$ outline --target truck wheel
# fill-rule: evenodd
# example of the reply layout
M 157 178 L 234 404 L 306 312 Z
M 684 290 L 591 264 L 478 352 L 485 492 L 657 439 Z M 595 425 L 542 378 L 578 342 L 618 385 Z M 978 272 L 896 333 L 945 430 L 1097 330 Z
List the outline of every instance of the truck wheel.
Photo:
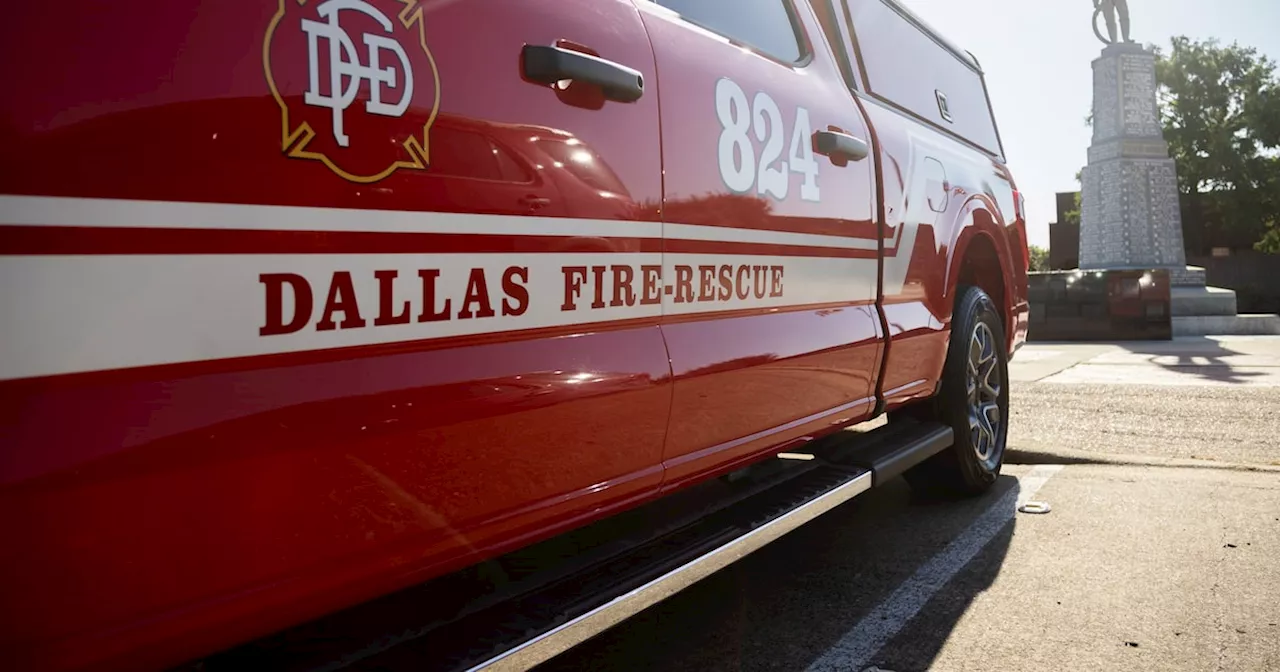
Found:
M 1008 357 L 999 314 L 990 297 L 980 288 L 961 286 L 958 292 L 947 356 L 944 366 L 941 391 L 929 407 L 919 409 L 936 421 L 950 425 L 954 430 L 953 446 L 906 472 L 904 476 L 913 489 L 928 496 L 971 496 L 983 493 L 994 483 L 1000 473 L 1006 445 L 1008 425 Z

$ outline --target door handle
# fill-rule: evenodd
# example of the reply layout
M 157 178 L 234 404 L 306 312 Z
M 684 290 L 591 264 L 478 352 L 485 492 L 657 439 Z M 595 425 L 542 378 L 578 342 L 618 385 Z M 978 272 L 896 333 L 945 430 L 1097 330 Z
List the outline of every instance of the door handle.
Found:
M 846 160 L 859 161 L 866 158 L 870 152 L 870 148 L 864 140 L 842 132 L 827 130 L 821 130 L 814 133 L 814 152 L 834 158 L 841 158 Z
M 540 197 L 533 195 L 528 195 L 518 199 L 518 203 L 532 210 L 538 210 L 551 204 L 551 200 L 548 198 Z
M 642 96 L 644 91 L 643 75 L 635 69 L 591 55 L 554 46 L 524 45 L 522 53 L 522 66 L 524 77 L 530 81 L 545 84 L 553 84 L 562 80 L 575 80 L 599 86 L 607 99 L 619 102 L 634 102 Z

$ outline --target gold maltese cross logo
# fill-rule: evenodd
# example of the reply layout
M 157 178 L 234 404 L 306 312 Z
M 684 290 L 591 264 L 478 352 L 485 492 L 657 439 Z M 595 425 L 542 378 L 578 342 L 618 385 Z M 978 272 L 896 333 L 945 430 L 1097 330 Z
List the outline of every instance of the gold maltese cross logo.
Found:
M 439 109 L 439 75 L 425 40 L 423 11 L 417 0 L 279 0 L 279 7 L 267 29 L 263 52 L 264 69 L 269 88 L 281 112 L 281 149 L 288 157 L 321 161 L 336 174 L 350 181 L 365 183 L 382 180 L 398 169 L 425 169 L 429 163 L 428 131 Z

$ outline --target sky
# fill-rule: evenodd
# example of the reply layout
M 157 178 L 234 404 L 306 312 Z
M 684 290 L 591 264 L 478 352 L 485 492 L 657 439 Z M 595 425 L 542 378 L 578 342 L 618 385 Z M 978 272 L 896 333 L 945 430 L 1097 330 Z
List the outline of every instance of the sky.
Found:
M 1092 94 L 1092 60 L 1098 57 L 1103 46 L 1094 36 L 1089 24 L 1093 11 L 1092 0 L 899 0 L 928 23 L 979 59 L 983 67 L 1009 165 L 1027 202 L 1030 244 L 1048 247 L 1048 223 L 1056 219 L 1055 192 L 1079 190 L 1074 174 L 1085 164 L 1091 133 L 1084 120 L 1090 111 Z M 1196 41 L 1214 38 L 1225 44 L 1238 41 L 1280 63 L 1280 0 L 1128 0 L 1132 24 L 1131 39 L 1144 44 L 1155 43 L 1168 52 L 1171 36 L 1184 35 Z M 1100 31 L 1106 28 L 1099 18 Z

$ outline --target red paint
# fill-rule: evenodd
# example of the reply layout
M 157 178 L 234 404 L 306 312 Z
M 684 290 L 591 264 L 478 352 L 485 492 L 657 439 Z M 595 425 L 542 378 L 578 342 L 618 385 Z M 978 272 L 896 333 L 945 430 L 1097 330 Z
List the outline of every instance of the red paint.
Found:
M 857 249 L 837 247 L 825 247 L 798 245 L 764 244 L 737 242 L 669 239 L 664 242 L 664 251 L 671 253 L 742 254 L 762 254 L 772 256 L 789 256 L 873 259 L 877 257 L 878 251 L 874 249 Z
M 873 306 L 846 305 L 798 311 L 790 314 L 768 314 L 664 324 L 663 331 L 675 372 L 675 397 L 665 453 L 669 488 L 778 450 L 778 446 L 799 436 L 824 434 L 867 417 L 873 404 L 871 384 L 881 348 Z M 790 424 L 802 418 L 813 418 L 797 426 Z
M 0 240 L 0 255 L 205 254 L 263 254 L 452 253 L 621 252 L 662 252 L 663 241 L 655 238 L 453 234 L 441 233 L 397 233 L 342 231 L 283 231 L 247 230 L 230 233 L 224 230 L 148 228 L 94 227 L 5 226 L 5 237 Z M 772 247 L 740 243 L 758 253 L 770 252 Z
M 0 26 L 0 75 L 7 87 L 0 194 L 527 216 L 530 230 L 506 234 L 277 230 L 59 225 L 2 220 L 0 256 L 31 258 L 121 255 L 421 255 L 422 263 L 351 270 L 338 262 L 322 277 L 246 263 L 259 338 L 391 331 L 406 325 L 492 322 L 527 317 L 544 305 L 583 317 L 583 323 L 0 381 L 0 650 L 17 669 L 128 668 L 172 665 L 519 547 L 866 418 L 882 391 L 891 405 L 930 394 L 938 381 L 960 269 L 978 239 L 995 249 L 1007 323 L 1014 348 L 1026 331 L 1024 224 L 1001 200 L 1016 187 L 1002 163 L 894 112 L 851 96 L 810 6 L 795 3 L 808 62 L 791 66 L 710 37 L 667 14 L 615 2 L 561 0 L 552 11 L 493 0 L 422 4 L 422 34 L 440 78 L 423 76 L 408 121 L 430 124 L 428 170 L 407 166 L 369 184 L 344 180 L 320 160 L 284 156 L 281 110 L 264 77 L 263 44 L 279 3 L 131 1 L 111 8 L 24 2 Z M 835 128 L 875 143 L 872 157 L 855 163 L 819 156 L 821 200 L 801 199 L 802 174 L 787 171 L 789 197 L 729 192 L 716 161 L 715 83 L 723 76 L 778 103 L 787 131 L 803 106 L 813 129 Z M 272 39 L 271 68 L 285 103 L 316 128 L 310 150 L 342 155 L 338 165 L 364 175 L 402 158 L 403 143 L 360 149 L 403 128 L 362 113 L 367 90 L 344 117 L 354 148 L 341 148 L 328 134 L 329 112 L 301 105 L 306 51 Z M 646 94 L 634 103 L 613 103 L 578 82 L 563 92 L 521 80 L 520 46 L 557 43 L 636 68 L 646 80 Z M 767 309 L 742 301 L 788 300 L 804 287 L 794 258 L 867 266 L 911 255 L 902 291 L 865 299 L 803 301 Z M 902 244 L 909 163 L 908 131 L 949 152 L 947 207 L 920 219 L 913 243 Z M 635 237 L 628 220 L 846 237 L 872 249 L 824 246 L 806 238 L 784 243 Z M 493 268 L 469 263 L 447 283 L 430 255 L 512 254 Z M 537 235 L 537 217 L 593 220 L 592 236 Z M 537 267 L 524 258 L 558 252 L 552 296 L 534 294 Z M 672 262 L 669 278 L 653 258 L 682 254 L 752 256 Z M 591 311 L 643 306 L 653 317 L 595 318 Z M 710 312 L 657 316 L 666 303 Z M 84 348 L 112 348 L 86 329 Z

